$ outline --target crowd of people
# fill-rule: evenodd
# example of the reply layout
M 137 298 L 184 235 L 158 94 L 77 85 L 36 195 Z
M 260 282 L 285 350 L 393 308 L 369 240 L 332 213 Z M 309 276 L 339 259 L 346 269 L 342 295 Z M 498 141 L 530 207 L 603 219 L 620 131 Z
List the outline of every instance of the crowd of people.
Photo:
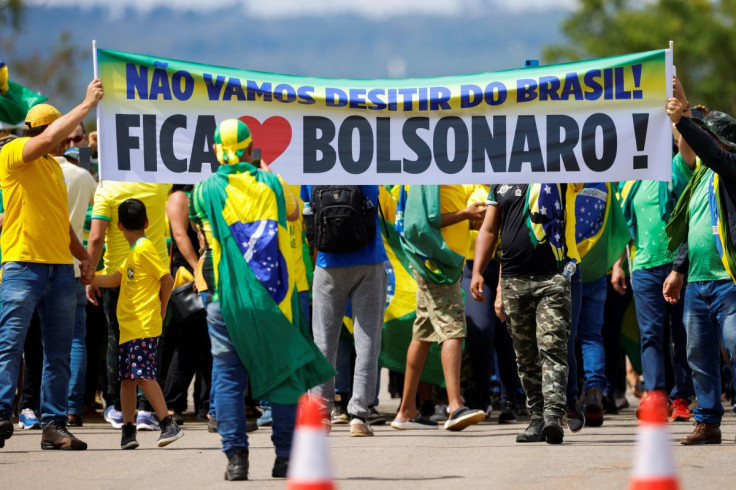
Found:
M 733 395 L 736 345 L 736 119 L 715 110 L 695 118 L 678 79 L 666 107 L 674 132 L 671 182 L 639 181 L 612 183 L 376 186 L 290 185 L 253 155 L 257 144 L 244 121 L 222 120 L 211 139 L 220 166 L 216 173 L 195 186 L 96 181 L 96 133 L 87 134 L 83 121 L 105 94 L 100 80 L 90 82 L 85 99 L 65 116 L 49 104 L 35 104 L 25 116 L 25 131 L 0 133 L 0 182 L 3 208 L 0 331 L 0 448 L 18 429 L 42 429 L 41 449 L 85 450 L 87 445 L 68 430 L 99 414 L 121 433 L 121 449 L 137 448 L 136 430 L 160 430 L 159 447 L 182 438 L 190 386 L 194 381 L 194 417 L 221 436 L 228 480 L 248 479 L 248 432 L 270 425 L 276 453 L 272 476 L 286 477 L 299 395 L 307 392 L 325 402 L 325 431 L 335 424 L 349 424 L 350 437 L 374 436 L 373 426 L 388 422 L 377 409 L 385 309 L 387 304 L 389 249 L 405 258 L 416 282 L 416 311 L 403 372 L 391 371 L 389 392 L 402 399 L 390 426 L 398 430 L 463 430 L 494 415 L 499 423 L 530 422 L 516 437 L 517 443 L 562 443 L 565 425 L 571 432 L 604 425 L 604 417 L 627 406 L 626 385 L 647 404 L 670 407 L 665 416 L 680 421 L 696 420 L 693 432 L 682 439 L 684 445 L 721 443 L 722 393 Z M 433 344 L 438 344 L 444 387 L 421 381 Z M 633 303 L 640 348 L 623 348 L 621 328 Z

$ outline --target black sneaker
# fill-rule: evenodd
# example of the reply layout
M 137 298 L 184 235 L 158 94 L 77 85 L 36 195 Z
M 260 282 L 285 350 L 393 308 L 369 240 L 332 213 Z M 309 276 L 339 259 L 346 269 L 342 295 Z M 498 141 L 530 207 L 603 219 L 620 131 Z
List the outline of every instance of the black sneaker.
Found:
M 70 427 L 82 427 L 83 425 L 83 420 L 81 416 L 77 415 L 69 414 L 67 417 L 67 425 Z
M 45 450 L 57 449 L 68 450 L 87 450 L 87 444 L 77 438 L 67 430 L 66 419 L 62 420 L 53 420 L 44 427 L 42 434 L 41 448 Z
M 604 394 L 602 399 L 603 409 L 604 414 L 616 415 L 619 413 L 618 408 L 616 405 L 616 402 L 613 396 Z
M 518 434 L 516 438 L 516 443 L 539 442 L 543 442 L 545 439 L 543 432 L 545 424 L 543 417 L 532 417 L 532 418 L 528 426 L 523 432 Z
M 518 422 L 517 411 L 517 407 L 512 401 L 508 400 L 504 400 L 501 404 L 501 411 L 498 416 L 498 424 L 509 424 Z
M 579 404 L 577 400 L 571 404 L 567 404 L 566 422 L 568 427 L 570 431 L 574 433 L 580 431 L 586 422 L 586 418 L 584 414 L 580 409 Z
M 597 427 L 601 426 L 603 423 L 603 398 L 601 388 L 593 387 L 587 390 L 585 396 L 585 418 L 586 426 Z
M 561 444 L 563 441 L 564 434 L 561 423 L 561 415 L 545 415 L 542 433 L 543 437 L 548 444 Z
M 14 430 L 13 424 L 11 418 L 8 414 L 0 414 L 0 448 L 4 448 L 5 440 L 12 437 Z
M 387 421 L 385 417 L 379 412 L 378 412 L 376 408 L 372 406 L 370 409 L 370 414 L 367 418 L 367 421 L 371 426 L 376 425 L 385 425 Z
M 158 447 L 163 447 L 168 445 L 182 437 L 184 434 L 172 416 L 168 416 L 160 421 L 160 435 L 157 442 Z
M 217 433 L 217 424 L 216 417 L 212 416 L 211 416 L 209 420 L 208 419 L 207 429 L 209 433 Z
M 249 453 L 248 449 L 243 449 L 234 451 L 231 456 L 228 457 L 228 463 L 224 477 L 225 479 L 230 481 L 243 480 L 248 480 L 248 475 L 249 463 L 248 461 Z
M 246 433 L 254 432 L 254 431 L 258 430 L 259 426 L 258 428 L 257 422 L 246 421 Z
M 272 470 L 272 478 L 286 478 L 288 472 L 289 460 L 289 456 L 277 456 L 274 463 Z
M 137 430 L 136 425 L 131 423 L 127 423 L 122 426 L 121 449 L 125 450 L 132 449 L 139 447 L 139 443 L 136 439 Z

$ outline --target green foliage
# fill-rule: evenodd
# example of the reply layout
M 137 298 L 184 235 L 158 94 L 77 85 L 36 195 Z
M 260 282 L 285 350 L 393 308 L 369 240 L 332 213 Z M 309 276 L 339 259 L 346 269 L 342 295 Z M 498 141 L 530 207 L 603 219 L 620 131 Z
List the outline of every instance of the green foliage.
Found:
M 615 55 L 666 48 L 670 40 L 674 40 L 674 62 L 691 104 L 706 104 L 709 108 L 736 113 L 736 36 L 736 32 L 733 28 L 736 20 L 736 0 L 580 0 L 579 9 L 563 22 L 562 29 L 568 40 L 566 44 L 552 46 L 545 50 L 543 57 L 549 63 Z

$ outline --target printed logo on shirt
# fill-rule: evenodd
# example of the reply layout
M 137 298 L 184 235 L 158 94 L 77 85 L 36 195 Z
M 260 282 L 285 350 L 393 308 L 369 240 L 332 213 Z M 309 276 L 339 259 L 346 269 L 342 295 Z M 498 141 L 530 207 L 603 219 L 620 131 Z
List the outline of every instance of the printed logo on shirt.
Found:
M 131 281 L 134 279 L 134 270 L 132 267 L 128 267 L 127 272 L 127 276 L 130 282 Z
M 498 190 L 498 194 L 503 195 L 504 195 L 513 187 L 510 185 L 503 184 Z

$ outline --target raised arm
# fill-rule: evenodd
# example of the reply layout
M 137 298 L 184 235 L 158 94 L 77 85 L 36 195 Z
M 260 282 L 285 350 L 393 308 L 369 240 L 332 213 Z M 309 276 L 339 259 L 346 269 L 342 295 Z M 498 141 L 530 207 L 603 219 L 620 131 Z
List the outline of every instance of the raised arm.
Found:
M 51 123 L 45 131 L 39 135 L 32 138 L 25 144 L 23 151 L 23 161 L 30 162 L 48 153 L 57 148 L 62 141 L 72 132 L 103 97 L 103 91 L 102 84 L 99 79 L 94 79 L 88 86 L 86 96 L 82 102 L 69 112 Z

